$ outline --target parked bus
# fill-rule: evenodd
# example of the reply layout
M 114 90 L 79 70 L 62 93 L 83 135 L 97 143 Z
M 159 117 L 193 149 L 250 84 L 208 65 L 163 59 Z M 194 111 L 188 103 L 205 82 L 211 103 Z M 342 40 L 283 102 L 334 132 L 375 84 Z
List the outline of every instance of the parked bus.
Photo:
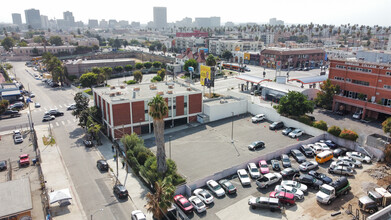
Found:
M 223 65 L 224 69 L 235 70 L 235 71 L 244 72 L 244 67 L 239 66 L 238 64 L 224 63 Z

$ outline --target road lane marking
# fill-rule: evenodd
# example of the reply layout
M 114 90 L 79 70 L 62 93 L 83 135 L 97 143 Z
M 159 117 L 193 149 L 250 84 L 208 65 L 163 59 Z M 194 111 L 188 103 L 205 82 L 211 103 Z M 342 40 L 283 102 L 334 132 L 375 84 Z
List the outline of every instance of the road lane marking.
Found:
M 59 108 L 62 108 L 61 104 L 60 106 L 59 104 Z
M 44 107 L 44 110 L 47 111 L 47 109 L 48 108 Z
M 77 122 L 77 119 L 73 119 L 73 122 Z
M 60 122 L 64 125 L 65 125 L 65 122 L 63 121 Z
M 67 123 L 70 124 L 72 122 L 68 119 L 67 118 Z
M 56 122 L 56 126 L 59 126 L 59 124 L 60 123 Z

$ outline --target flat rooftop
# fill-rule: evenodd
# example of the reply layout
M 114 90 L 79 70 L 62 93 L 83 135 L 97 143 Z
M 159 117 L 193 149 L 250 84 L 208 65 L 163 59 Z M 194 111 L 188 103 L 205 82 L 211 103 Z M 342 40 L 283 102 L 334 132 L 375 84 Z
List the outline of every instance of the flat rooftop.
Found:
M 231 97 L 223 97 L 225 98 L 217 99 L 212 101 L 208 101 L 204 100 L 204 104 L 211 106 L 224 104 L 225 103 L 233 103 L 242 101 L 242 100 Z
M 119 102 L 124 102 L 127 100 L 143 100 L 151 98 L 155 96 L 159 93 L 161 96 L 166 97 L 174 96 L 182 94 L 189 94 L 202 92 L 200 90 L 196 89 L 185 84 L 170 82 L 166 84 L 164 81 L 159 83 L 136 84 L 134 85 L 126 85 L 107 87 L 94 88 L 93 91 L 95 92 L 107 101 L 112 103 Z
M 76 65 L 79 64 L 90 64 L 107 63 L 125 62 L 135 62 L 135 59 L 124 58 L 122 59 L 108 59 L 90 60 L 84 60 L 80 59 L 76 60 L 68 60 L 66 64 Z
M 23 179 L 16 180 L 0 183 L 0 192 L 2 196 L 0 200 L 0 218 L 14 214 L 30 210 L 32 209 L 32 202 L 30 184 L 28 177 Z
M 306 88 L 302 88 L 291 84 L 282 84 L 274 82 L 262 82 L 260 85 L 265 88 L 269 88 L 270 89 L 287 93 L 290 91 L 293 91 L 302 92 L 307 89 Z

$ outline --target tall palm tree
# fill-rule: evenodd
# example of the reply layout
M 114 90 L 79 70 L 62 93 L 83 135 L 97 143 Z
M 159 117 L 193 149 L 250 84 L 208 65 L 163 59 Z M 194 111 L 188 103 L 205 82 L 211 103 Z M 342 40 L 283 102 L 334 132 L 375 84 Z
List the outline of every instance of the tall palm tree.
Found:
M 163 98 L 158 94 L 148 103 L 149 109 L 149 114 L 153 119 L 154 134 L 156 142 L 157 150 L 157 169 L 158 173 L 163 174 L 166 172 L 167 168 L 165 151 L 164 130 L 164 118 L 167 114 L 168 112 L 168 108 L 167 104 Z
M 172 184 L 172 180 L 170 176 L 166 178 L 162 181 L 160 180 L 156 182 L 154 187 L 155 193 L 153 194 L 149 192 L 146 196 L 148 201 L 146 206 L 148 212 L 152 212 L 155 219 L 161 219 L 167 212 L 168 208 L 170 208 L 172 203 L 174 194 L 175 192 L 175 188 Z

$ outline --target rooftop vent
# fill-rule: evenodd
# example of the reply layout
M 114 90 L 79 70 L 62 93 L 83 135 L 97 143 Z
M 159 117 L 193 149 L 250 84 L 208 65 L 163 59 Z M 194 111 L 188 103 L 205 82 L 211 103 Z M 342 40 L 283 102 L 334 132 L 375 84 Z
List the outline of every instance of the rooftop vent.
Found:
M 120 86 L 121 89 L 125 89 L 125 86 L 123 85 Z
M 159 92 L 156 94 L 160 95 L 164 95 L 164 92 Z
M 158 88 L 154 85 L 151 85 L 150 88 L 152 90 L 156 90 Z
M 187 91 L 191 91 L 193 90 L 189 87 L 188 86 Z
M 169 89 L 173 89 L 175 87 L 173 85 L 169 85 L 168 87 Z
M 119 95 L 123 94 L 119 91 L 115 93 L 117 94 L 115 95 Z
M 173 94 L 173 92 L 174 91 L 171 90 L 167 91 L 167 94 Z
M 111 86 L 110 88 L 111 90 L 115 89 L 115 86 Z
M 109 97 L 114 97 L 115 95 L 115 93 L 111 93 L 110 92 Z
M 132 90 L 134 91 L 140 91 L 140 89 L 141 88 L 137 87 Z

